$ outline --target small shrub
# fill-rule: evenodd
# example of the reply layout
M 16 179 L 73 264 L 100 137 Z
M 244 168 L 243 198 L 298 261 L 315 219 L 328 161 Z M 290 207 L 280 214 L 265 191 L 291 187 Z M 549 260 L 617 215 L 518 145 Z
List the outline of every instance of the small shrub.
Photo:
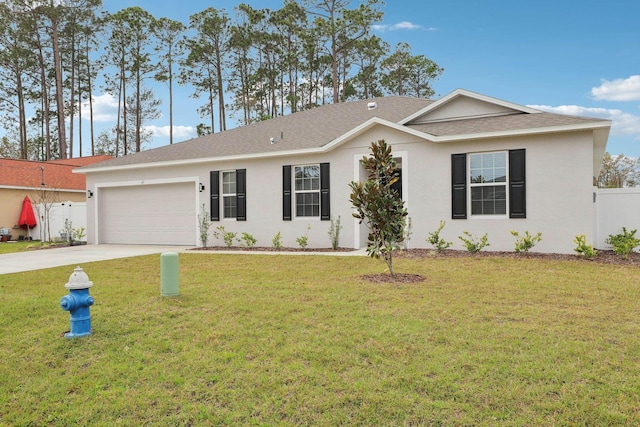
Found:
M 252 235 L 247 232 L 243 232 L 240 239 L 248 249 L 254 248 L 257 242 L 257 239 Z
M 339 215 L 335 223 L 332 218 L 330 222 L 330 227 L 328 233 L 330 239 L 331 245 L 334 250 L 339 248 L 339 240 L 340 230 L 342 229 L 340 216 Z
M 279 231 L 272 239 L 272 246 L 277 249 L 281 249 L 283 247 L 281 234 Z
M 73 228 L 73 223 L 69 219 L 65 219 L 64 228 L 59 231 L 61 238 L 71 244 L 75 243 L 74 242 L 82 240 L 86 235 L 84 227 L 78 228 Z
M 296 240 L 298 244 L 303 250 L 307 247 L 308 243 L 308 232 L 312 226 L 308 225 L 306 232 L 303 236 L 297 237 Z
M 574 240 L 577 246 L 574 249 L 575 252 L 587 258 L 593 257 L 597 255 L 597 250 L 594 249 L 592 245 L 586 245 L 586 237 L 583 233 L 583 235 L 577 235 Z
M 226 231 L 224 227 L 225 226 L 219 226 L 214 230 L 213 234 L 216 239 L 222 239 L 227 247 L 231 247 L 233 244 L 233 240 L 236 239 L 237 233 L 235 232 Z
M 440 221 L 439 227 L 436 231 L 429 233 L 428 238 L 425 240 L 432 245 L 433 245 L 437 252 L 441 252 L 445 250 L 451 246 L 452 242 L 447 241 L 439 235 L 443 229 L 446 223 L 445 221 Z
M 85 228 L 83 227 L 79 227 L 81 228 L 73 228 L 72 231 L 75 240 L 80 241 L 84 241 L 82 240 L 86 237 Z
M 488 237 L 486 233 L 479 239 L 475 236 L 473 236 L 467 231 L 463 231 L 463 234 L 467 237 L 461 236 L 458 237 L 463 243 L 468 252 L 475 253 L 480 251 L 484 248 L 490 246 L 488 242 Z
M 524 236 L 520 236 L 517 231 L 511 230 L 510 232 L 515 238 L 515 252 L 520 253 L 526 253 L 538 243 L 542 240 L 542 233 L 538 232 L 535 236 L 530 235 L 530 233 L 526 230 Z
M 638 246 L 640 245 L 640 239 L 635 237 L 636 230 L 627 231 L 625 227 L 622 228 L 623 232 L 621 234 L 613 235 L 609 235 L 605 242 L 606 243 L 612 246 L 615 253 L 624 257 L 625 258 Z
M 207 247 L 209 229 L 211 225 L 209 214 L 205 207 L 205 204 L 202 204 L 201 212 L 198 216 L 198 220 L 200 235 L 200 239 L 203 247 Z

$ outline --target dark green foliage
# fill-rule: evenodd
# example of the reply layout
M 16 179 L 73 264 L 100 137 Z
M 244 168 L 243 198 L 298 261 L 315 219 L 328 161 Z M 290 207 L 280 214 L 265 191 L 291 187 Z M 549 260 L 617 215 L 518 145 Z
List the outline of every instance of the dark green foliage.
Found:
M 396 170 L 396 164 L 391 153 L 391 148 L 383 139 L 371 144 L 371 157 L 363 157 L 362 163 L 369 176 L 367 182 L 350 182 L 351 193 L 350 200 L 356 211 L 353 216 L 361 222 L 365 221 L 369 229 L 367 252 L 371 257 L 384 259 L 388 266 L 390 274 L 394 276 L 393 265 L 393 252 L 403 240 L 404 219 L 407 215 L 404 203 L 397 193 L 392 189 L 392 185 L 399 179 Z

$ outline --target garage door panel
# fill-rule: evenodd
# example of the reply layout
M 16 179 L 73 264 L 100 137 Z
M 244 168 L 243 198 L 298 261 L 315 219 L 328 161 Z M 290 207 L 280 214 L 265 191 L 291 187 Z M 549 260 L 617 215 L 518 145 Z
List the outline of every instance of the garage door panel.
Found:
M 100 243 L 135 244 L 161 244 L 194 245 L 196 240 L 196 206 L 194 186 L 192 182 L 180 183 L 104 188 L 100 190 L 99 209 Z

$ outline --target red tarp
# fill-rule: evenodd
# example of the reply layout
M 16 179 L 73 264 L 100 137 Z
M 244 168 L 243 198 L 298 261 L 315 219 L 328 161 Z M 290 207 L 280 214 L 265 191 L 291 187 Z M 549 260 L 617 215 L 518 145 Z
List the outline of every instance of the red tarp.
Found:
M 37 223 L 36 220 L 31 202 L 27 195 L 23 201 L 22 208 L 19 219 L 18 224 L 21 228 L 26 229 L 35 227 Z

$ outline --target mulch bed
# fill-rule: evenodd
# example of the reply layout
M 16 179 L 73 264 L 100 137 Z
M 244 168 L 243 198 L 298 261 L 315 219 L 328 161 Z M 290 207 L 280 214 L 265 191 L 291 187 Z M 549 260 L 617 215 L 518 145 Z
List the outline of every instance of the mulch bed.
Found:
M 482 251 L 477 253 L 459 250 L 447 250 L 440 252 L 430 249 L 408 249 L 395 252 L 394 258 L 429 259 L 464 258 L 500 258 L 523 259 L 557 260 L 592 263 L 622 265 L 640 266 L 640 253 L 635 252 L 630 254 L 625 258 L 609 250 L 598 250 L 597 255 L 591 258 L 572 254 L 551 254 L 531 252 L 527 253 Z M 335 250 L 330 248 L 310 248 L 304 249 L 287 247 L 289 248 L 257 247 L 253 248 L 241 247 L 226 247 L 216 246 L 203 248 L 195 248 L 191 250 L 218 250 L 223 251 L 228 250 L 265 252 L 350 252 L 354 249 L 346 248 L 339 248 Z M 393 277 L 388 273 L 362 275 L 361 278 L 373 283 L 384 283 L 403 284 L 418 283 L 426 280 L 423 276 L 415 274 L 397 273 Z
M 229 247 L 225 246 L 214 246 L 212 247 L 201 247 L 191 248 L 190 250 L 196 251 L 200 250 L 211 251 L 236 251 L 259 252 L 353 252 L 355 249 L 347 248 L 339 248 L 335 249 L 329 248 L 309 248 L 301 249 L 303 248 L 284 247 L 280 248 L 268 247 L 256 247 L 250 248 L 243 246 L 233 246 Z
M 525 259 L 560 260 L 566 261 L 587 262 L 606 264 L 627 265 L 640 266 L 640 253 L 636 252 L 629 254 L 627 258 L 621 256 L 610 250 L 598 250 L 596 257 L 588 258 L 573 254 L 552 254 L 529 252 L 531 253 L 501 252 L 483 251 L 476 253 L 471 253 L 467 251 L 457 250 L 446 250 L 439 253 L 431 249 L 411 249 L 398 251 L 395 256 L 399 258 L 422 258 L 426 259 L 431 258 L 498 258 Z

